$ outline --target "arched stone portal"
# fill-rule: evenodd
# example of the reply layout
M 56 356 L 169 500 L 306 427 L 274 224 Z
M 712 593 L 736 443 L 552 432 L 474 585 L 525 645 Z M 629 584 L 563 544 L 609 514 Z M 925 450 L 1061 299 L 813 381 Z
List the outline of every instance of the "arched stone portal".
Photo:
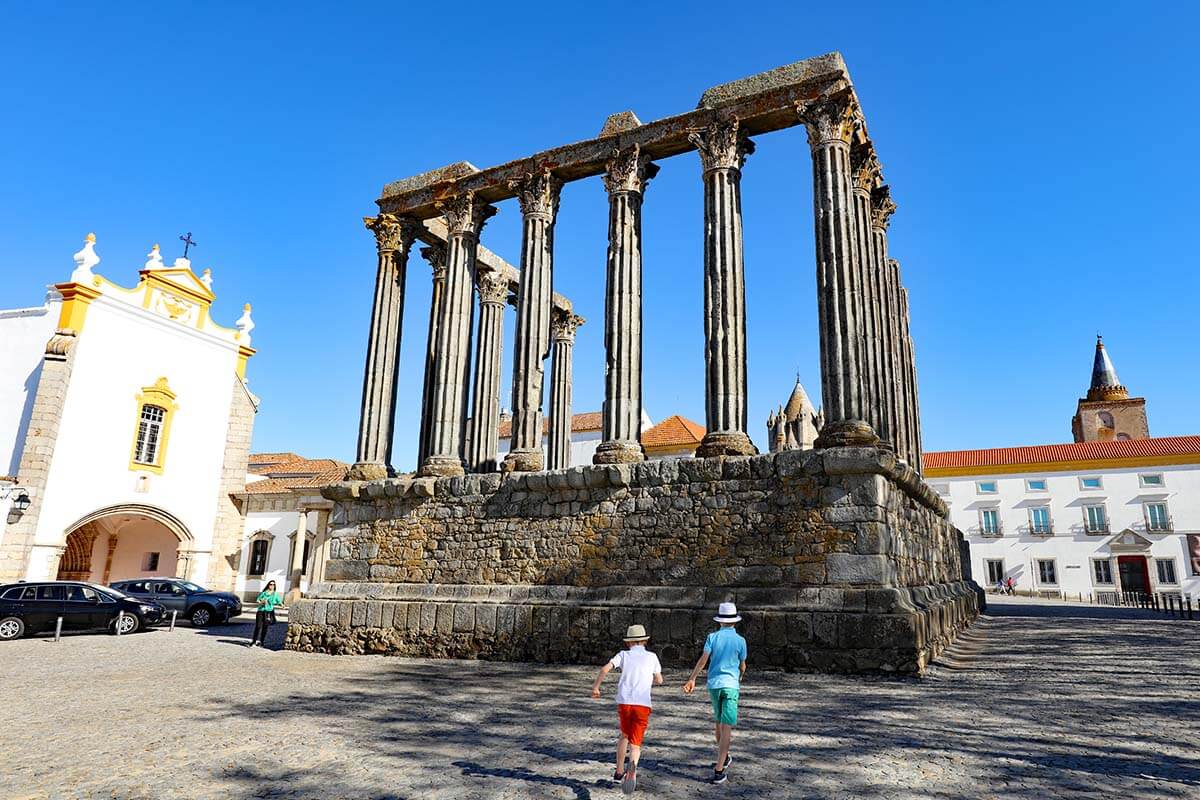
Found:
M 75 523 L 68 529 L 57 575 L 58 580 L 87 580 L 106 584 L 112 581 L 142 576 L 189 577 L 192 536 L 182 522 L 168 513 L 150 506 L 132 504 L 105 508 L 88 515 Z

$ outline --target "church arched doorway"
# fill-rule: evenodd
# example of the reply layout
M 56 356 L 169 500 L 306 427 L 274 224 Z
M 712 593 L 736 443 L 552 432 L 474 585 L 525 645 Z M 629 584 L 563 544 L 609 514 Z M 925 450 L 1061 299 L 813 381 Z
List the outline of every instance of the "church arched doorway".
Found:
M 191 535 L 179 520 L 169 514 L 151 506 L 127 505 L 102 509 L 76 522 L 68 531 L 57 575 L 58 580 L 85 580 L 105 584 L 119 580 L 144 576 L 189 577 Z

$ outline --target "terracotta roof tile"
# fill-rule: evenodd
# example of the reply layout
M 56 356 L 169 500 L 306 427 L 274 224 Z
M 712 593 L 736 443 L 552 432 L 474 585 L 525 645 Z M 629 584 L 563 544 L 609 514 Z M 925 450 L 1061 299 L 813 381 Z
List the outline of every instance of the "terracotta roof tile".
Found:
M 296 489 L 317 488 L 345 479 L 349 465 L 333 459 L 306 459 L 293 453 L 276 453 L 272 454 L 252 454 L 248 460 L 252 466 L 249 471 L 253 474 L 264 476 L 264 479 L 247 483 L 245 490 L 248 494 L 286 493 Z
M 923 464 L 926 470 L 989 467 L 1061 462 L 1145 458 L 1195 455 L 1200 463 L 1200 436 L 1177 436 L 1111 441 L 1055 444 L 1002 448 L 932 452 L 923 455 Z
M 586 412 L 573 414 L 571 432 L 586 432 L 602 430 L 603 417 L 600 411 Z M 512 422 L 511 418 L 500 420 L 498 436 L 502 439 L 510 438 L 512 434 Z M 543 418 L 543 436 L 548 435 L 549 429 L 549 416 Z
M 704 427 L 679 415 L 672 415 L 642 433 L 641 440 L 643 446 L 648 450 L 654 450 L 668 448 L 681 448 L 687 446 L 694 448 L 699 445 L 706 432 Z

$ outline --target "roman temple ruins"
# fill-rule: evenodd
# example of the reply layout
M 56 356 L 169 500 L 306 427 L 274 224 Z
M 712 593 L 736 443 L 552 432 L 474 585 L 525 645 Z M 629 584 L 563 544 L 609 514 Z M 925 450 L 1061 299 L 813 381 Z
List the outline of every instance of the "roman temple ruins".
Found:
M 293 608 L 286 646 L 308 651 L 559 661 L 595 660 L 608 652 L 630 620 L 646 623 L 664 660 L 679 663 L 697 651 L 719 600 L 736 599 L 756 663 L 799 669 L 920 672 L 980 611 L 962 534 L 949 523 L 946 506 L 921 478 L 917 383 L 906 293 L 886 239 L 894 205 L 843 58 L 835 52 L 708 89 L 694 111 L 644 124 L 629 110 L 609 117 L 595 139 L 554 148 L 483 171 L 464 161 L 385 186 L 367 226 L 376 236 L 378 266 L 364 383 L 357 460 L 349 479 L 324 490 L 335 503 L 325 579 Z M 823 422 L 813 448 L 759 455 L 747 434 L 746 313 L 740 178 L 757 136 L 803 125 L 812 163 Z M 706 433 L 695 457 L 645 461 L 640 438 L 642 399 L 642 207 L 658 161 L 695 152 L 703 190 Z M 601 177 L 609 198 L 603 437 L 591 465 L 568 465 L 573 338 L 581 319 L 552 289 L 555 220 L 563 183 Z M 397 476 L 390 463 L 406 263 L 416 241 L 435 269 L 417 473 Z M 478 243 L 496 202 L 516 197 L 523 216 L 519 275 L 493 257 Z M 516 317 L 512 378 L 512 449 L 496 464 L 502 316 L 515 295 Z M 552 361 L 546 458 L 542 450 L 545 361 Z

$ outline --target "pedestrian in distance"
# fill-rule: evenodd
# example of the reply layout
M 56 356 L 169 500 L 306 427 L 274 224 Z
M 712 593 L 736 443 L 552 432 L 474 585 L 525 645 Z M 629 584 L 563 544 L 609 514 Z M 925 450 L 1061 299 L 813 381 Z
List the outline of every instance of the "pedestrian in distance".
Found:
M 248 647 L 262 646 L 271 626 L 275 621 L 275 610 L 283 607 L 283 599 L 276 589 L 276 582 L 271 579 L 256 598 L 257 607 L 254 631 Z
M 712 704 L 717 755 L 711 782 L 717 784 L 725 782 L 732 757 L 730 752 L 732 732 L 737 723 L 740 685 L 746 669 L 747 642 L 736 630 L 736 625 L 741 619 L 734 602 L 720 603 L 715 620 L 721 627 L 706 638 L 703 651 L 688 679 L 682 687 L 684 692 L 689 695 L 694 691 L 697 675 L 707 666 L 707 686 Z
M 651 691 L 653 685 L 663 685 L 661 666 L 657 655 L 645 648 L 649 638 L 644 626 L 635 624 L 628 627 L 624 642 L 626 649 L 619 652 L 601 668 L 592 686 L 591 696 L 599 699 L 601 683 L 611 670 L 619 669 L 621 673 L 618 684 L 616 698 L 620 731 L 616 749 L 616 767 L 612 781 L 620 783 L 624 792 L 628 795 L 635 790 L 642 745 L 651 710 Z M 627 750 L 630 764 L 626 768 Z

